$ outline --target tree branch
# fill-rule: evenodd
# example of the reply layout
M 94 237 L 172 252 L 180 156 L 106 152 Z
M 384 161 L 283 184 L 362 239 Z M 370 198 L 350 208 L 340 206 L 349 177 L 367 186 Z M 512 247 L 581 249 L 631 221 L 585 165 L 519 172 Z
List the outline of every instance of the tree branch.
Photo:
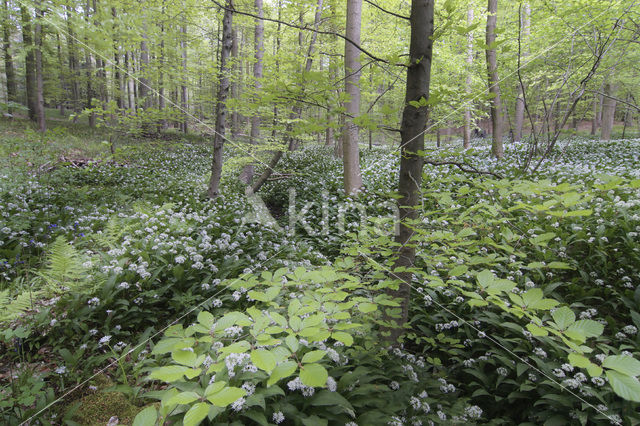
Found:
M 368 0 L 363 0 L 367 3 L 384 12 L 388 14 L 402 19 L 409 20 L 411 19 L 407 16 L 401 15 L 387 10 L 383 8 L 377 4 L 372 1 Z
M 495 172 L 487 171 L 480 170 L 469 164 L 452 161 L 436 161 L 423 158 L 424 163 L 436 166 L 451 165 L 458 167 L 462 171 L 466 173 L 472 173 L 485 175 L 489 175 L 493 176 L 498 179 L 503 179 L 503 176 Z
M 338 37 L 353 45 L 363 53 L 374 60 L 388 64 L 390 64 L 390 62 L 374 55 L 344 35 L 336 32 L 330 31 L 317 30 L 306 25 L 303 26 L 276 19 L 264 17 L 260 17 L 250 12 L 243 11 L 233 8 L 231 12 L 269 22 L 279 23 L 288 27 L 307 31 L 311 31 L 325 35 L 333 35 Z M 223 10 L 227 10 L 227 7 L 219 3 L 215 0 L 212 0 L 213 3 Z M 407 66 L 403 64 L 391 64 L 398 66 Z

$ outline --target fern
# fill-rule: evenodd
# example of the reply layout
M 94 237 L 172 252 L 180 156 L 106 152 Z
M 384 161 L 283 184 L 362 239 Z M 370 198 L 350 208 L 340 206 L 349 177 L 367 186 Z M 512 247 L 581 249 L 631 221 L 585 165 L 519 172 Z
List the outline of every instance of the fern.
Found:
M 36 299 L 43 293 L 40 291 L 33 292 L 27 291 L 20 293 L 12 300 L 9 298 L 8 291 L 5 291 L 4 294 L 0 293 L 0 322 L 8 322 L 16 319 L 27 311 L 32 309 Z
M 37 272 L 37 275 L 43 279 L 46 285 L 46 292 L 48 295 L 60 293 L 68 288 L 77 288 L 80 283 L 86 280 L 86 269 L 83 265 L 84 259 L 77 249 L 68 243 L 64 237 L 60 236 L 51 244 L 47 260 L 47 265 L 44 271 Z

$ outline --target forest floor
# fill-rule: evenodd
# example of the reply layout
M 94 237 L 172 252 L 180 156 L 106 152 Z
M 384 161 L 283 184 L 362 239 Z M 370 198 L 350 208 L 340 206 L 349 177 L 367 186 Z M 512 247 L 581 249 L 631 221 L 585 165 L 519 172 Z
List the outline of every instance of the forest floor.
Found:
M 106 424 L 111 418 L 124 425 L 168 387 L 147 380 L 149 372 L 172 361 L 155 349 L 161 333 L 175 320 L 188 325 L 196 320 L 195 306 L 220 316 L 235 310 L 247 312 L 256 301 L 243 286 L 223 287 L 224 280 L 279 270 L 298 271 L 328 267 L 357 276 L 363 282 L 379 282 L 382 272 L 372 265 L 384 264 L 391 254 L 394 200 L 398 169 L 396 152 L 385 147 L 362 151 L 362 172 L 365 190 L 357 200 L 343 195 L 341 162 L 325 148 L 312 146 L 284 156 L 279 166 L 280 178 L 267 183 L 258 196 L 276 212 L 304 211 L 303 219 L 290 223 L 290 214 L 282 214 L 276 227 L 261 221 L 230 167 L 226 168 L 221 200 L 212 203 L 205 197 L 211 154 L 203 138 L 173 134 L 156 139 L 118 138 L 112 153 L 108 129 L 93 129 L 59 120 L 46 135 L 37 134 L 25 120 L 1 120 L 0 124 L 0 424 L 18 424 L 34 416 L 44 424 Z M 640 139 L 601 142 L 575 136 L 561 140 L 556 153 L 533 175 L 520 174 L 526 144 L 507 144 L 505 161 L 493 161 L 483 140 L 466 153 L 451 149 L 430 152 L 433 158 L 465 162 L 482 171 L 493 171 L 506 179 L 464 172 L 453 166 L 426 166 L 418 252 L 419 266 L 412 299 L 410 337 L 402 351 L 371 362 L 339 343 L 333 349 L 367 366 L 370 378 L 347 384 L 348 366 L 325 364 L 346 402 L 328 415 L 317 395 L 310 402 L 292 388 L 278 396 L 260 387 L 261 376 L 251 377 L 263 402 L 208 415 L 220 422 L 246 424 L 280 413 L 309 423 L 325 414 L 334 425 L 352 419 L 362 425 L 398 417 L 439 422 L 444 417 L 462 423 L 546 421 L 568 424 L 574 419 L 595 422 L 637 418 L 637 406 L 622 400 L 613 391 L 566 368 L 566 349 L 549 339 L 532 339 L 521 320 L 494 305 L 474 311 L 470 293 L 459 283 L 471 283 L 485 269 L 513 283 L 516 296 L 536 288 L 577 312 L 579 319 L 594 319 L 606 326 L 591 348 L 592 356 L 640 352 L 640 244 Z M 433 411 L 418 410 L 413 400 L 421 391 L 421 407 L 432 405 Z M 562 390 L 562 386 L 578 392 L 588 403 Z

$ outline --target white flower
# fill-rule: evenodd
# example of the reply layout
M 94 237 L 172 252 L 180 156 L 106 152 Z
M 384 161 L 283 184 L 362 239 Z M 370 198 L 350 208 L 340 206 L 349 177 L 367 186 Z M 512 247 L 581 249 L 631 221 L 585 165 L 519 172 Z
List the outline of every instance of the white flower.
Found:
M 106 335 L 99 340 L 99 345 L 101 346 L 108 343 L 111 339 L 111 337 L 110 335 Z
M 278 424 L 282 423 L 285 419 L 285 418 L 284 414 L 280 411 L 276 412 L 274 412 L 272 416 L 272 419 L 274 423 Z
M 328 376 L 326 383 L 329 390 L 329 391 L 334 392 L 337 390 L 337 384 L 334 378 L 330 376 Z
M 66 366 L 60 366 L 55 369 L 55 373 L 61 375 L 66 373 L 67 371 Z

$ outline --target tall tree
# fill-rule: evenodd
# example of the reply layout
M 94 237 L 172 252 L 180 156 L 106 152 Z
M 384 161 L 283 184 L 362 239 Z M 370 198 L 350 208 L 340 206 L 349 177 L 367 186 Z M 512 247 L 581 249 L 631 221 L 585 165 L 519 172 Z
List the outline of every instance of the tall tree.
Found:
M 515 122 L 514 141 L 516 142 L 521 141 L 522 137 L 524 119 L 525 107 L 523 96 L 524 89 L 522 83 L 518 82 L 518 96 L 516 100 L 515 113 Z M 530 34 L 530 6 L 528 2 L 525 2 L 522 6 L 522 10 L 520 20 L 521 30 L 524 40 L 520 40 L 520 44 L 523 41 L 527 42 Z M 528 57 L 528 48 L 525 48 L 524 52 L 521 53 L 524 58 Z
M 362 0 L 347 0 L 346 25 L 346 34 L 345 47 L 345 91 L 349 97 L 346 103 L 346 114 L 350 117 L 346 120 L 343 139 L 344 188 L 346 194 L 355 194 L 362 188 L 362 180 L 359 161 L 359 130 L 355 122 L 360 113 L 360 83 L 361 67 L 359 46 L 361 42 L 361 32 Z
M 181 129 L 184 133 L 188 133 L 188 114 L 189 116 L 188 107 L 189 109 L 188 100 L 188 92 L 187 81 L 188 75 L 187 58 L 187 28 L 184 23 L 181 27 L 181 44 L 182 66 L 183 76 L 182 74 L 181 95 L 181 107 L 183 114 L 183 118 L 181 124 Z
M 502 124 L 501 101 L 497 68 L 496 37 L 497 15 L 498 0 L 488 0 L 486 32 L 486 57 L 488 77 L 489 92 L 492 97 L 490 100 L 491 109 L 492 132 L 492 153 L 495 158 L 503 158 Z
M 45 111 L 44 100 L 44 87 L 43 64 L 42 52 L 43 48 L 43 39 L 42 22 L 43 12 L 41 9 L 40 1 L 36 1 L 35 41 L 35 57 L 36 79 L 36 120 L 40 131 L 45 133 L 46 129 Z
M 17 96 L 18 91 L 11 49 L 11 29 L 12 31 L 11 19 L 7 0 L 3 0 L 3 14 L 2 18 L 3 36 L 3 44 L 6 80 L 7 100 L 9 104 L 7 113 L 12 114 L 13 112 L 13 108 L 10 104 L 18 101 Z
M 91 109 L 93 108 L 93 101 L 95 93 L 93 82 L 94 77 L 93 72 L 93 59 L 89 44 L 88 36 L 85 34 L 85 61 L 87 92 L 87 97 L 86 108 Z M 89 24 L 89 20 L 91 12 L 91 7 L 90 0 L 87 0 L 85 8 L 85 20 L 88 28 Z M 96 114 L 92 111 L 90 113 L 88 118 L 90 127 L 96 127 Z
M 253 73 L 254 81 L 255 101 L 259 102 L 259 92 L 262 87 L 263 67 L 264 45 L 264 39 L 263 4 L 262 0 L 255 0 L 254 6 L 257 17 L 255 20 L 254 39 L 254 56 Z M 260 138 L 260 132 L 261 118 L 259 113 L 254 113 L 251 119 L 250 145 L 256 145 Z M 242 172 L 241 179 L 245 184 L 249 184 L 253 178 L 254 172 L 254 164 L 247 164 Z
M 467 93 L 471 93 L 472 85 L 472 69 L 474 53 L 473 48 L 473 43 L 474 39 L 473 34 L 470 30 L 467 36 L 467 58 L 466 58 L 468 69 L 466 72 L 466 78 L 465 85 Z M 463 146 L 466 150 L 470 147 L 472 116 L 471 112 L 472 108 L 470 101 L 465 107 L 463 134 Z M 467 22 L 468 26 L 472 25 L 474 17 L 473 3 L 469 3 L 467 13 Z
M 412 0 L 410 17 L 411 33 L 409 56 L 409 64 L 407 71 L 405 102 L 401 126 L 401 149 L 399 181 L 398 190 L 401 197 L 398 201 L 400 217 L 400 229 L 395 241 L 400 245 L 395 263 L 395 269 L 413 267 L 416 255 L 415 245 L 411 243 L 413 232 L 413 223 L 419 216 L 418 206 L 421 202 L 422 171 L 423 167 L 424 134 L 426 129 L 428 110 L 426 106 L 414 106 L 422 100 L 428 100 L 430 84 L 434 25 L 434 0 Z M 402 326 L 407 322 L 412 272 L 403 271 L 396 274 L 401 280 L 399 289 L 390 293 L 401 300 L 401 316 L 394 319 L 396 325 L 390 329 L 390 342 L 397 342 L 402 332 Z
M 33 39 L 33 31 L 31 25 L 32 17 L 29 11 L 25 5 L 22 2 L 20 8 L 21 13 L 22 29 L 23 43 L 23 47 L 26 52 L 25 63 L 26 93 L 29 118 L 34 121 L 37 121 L 36 67 L 36 63 Z
M 611 140 L 611 133 L 613 128 L 616 108 L 617 102 L 615 98 L 615 86 L 610 82 L 605 83 L 605 94 L 603 103 L 602 114 L 601 140 L 607 141 Z
M 220 59 L 219 86 L 217 98 L 215 132 L 213 146 L 213 155 L 208 194 L 211 199 L 217 198 L 219 194 L 219 189 L 222 172 L 223 160 L 223 150 L 225 135 L 227 110 L 226 105 L 230 87 L 229 72 L 229 58 L 231 53 L 233 38 L 232 32 L 233 18 L 233 0 L 227 0 L 224 10 L 222 29 L 222 44 L 220 54 Z

